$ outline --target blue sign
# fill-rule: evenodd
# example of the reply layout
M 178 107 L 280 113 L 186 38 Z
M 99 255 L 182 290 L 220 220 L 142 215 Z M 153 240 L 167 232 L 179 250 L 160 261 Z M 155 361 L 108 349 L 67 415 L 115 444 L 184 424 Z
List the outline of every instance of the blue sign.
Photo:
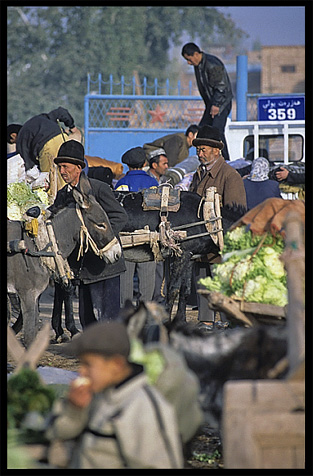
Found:
M 290 121 L 295 120 L 305 120 L 305 96 L 299 96 L 291 97 L 266 97 L 258 98 L 258 121 L 282 121 L 286 120 Z

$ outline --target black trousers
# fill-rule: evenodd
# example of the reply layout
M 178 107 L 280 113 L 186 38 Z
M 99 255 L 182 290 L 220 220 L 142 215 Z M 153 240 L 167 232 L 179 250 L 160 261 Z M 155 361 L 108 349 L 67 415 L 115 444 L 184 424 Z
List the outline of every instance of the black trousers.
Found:
M 209 125 L 215 127 L 219 130 L 221 135 L 221 139 L 224 145 L 222 152 L 222 154 L 225 160 L 230 160 L 225 134 L 225 129 L 227 118 L 230 112 L 232 107 L 231 101 L 222 112 L 212 118 L 210 114 L 211 105 L 207 104 L 202 118 L 199 124 L 199 126 Z
M 120 309 L 120 276 L 119 276 L 89 284 L 80 283 L 79 287 L 79 314 L 80 322 L 83 328 L 97 321 L 108 321 L 115 320 L 118 316 Z

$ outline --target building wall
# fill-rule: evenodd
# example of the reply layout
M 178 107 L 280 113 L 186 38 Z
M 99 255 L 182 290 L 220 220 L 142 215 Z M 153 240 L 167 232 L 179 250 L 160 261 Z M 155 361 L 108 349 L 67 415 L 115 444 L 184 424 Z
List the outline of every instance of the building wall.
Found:
M 270 94 L 299 93 L 304 92 L 305 66 L 305 46 L 269 46 L 267 47 L 262 47 L 262 61 L 261 84 L 261 93 L 266 94 Z

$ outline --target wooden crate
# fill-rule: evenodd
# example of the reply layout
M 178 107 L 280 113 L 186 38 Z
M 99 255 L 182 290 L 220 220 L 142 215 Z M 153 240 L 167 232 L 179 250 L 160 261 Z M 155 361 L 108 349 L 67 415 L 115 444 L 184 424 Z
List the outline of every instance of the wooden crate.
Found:
M 247 381 L 228 381 L 224 387 L 224 401 L 222 426 L 224 467 L 230 469 L 305 469 L 305 418 L 304 381 L 245 380 Z

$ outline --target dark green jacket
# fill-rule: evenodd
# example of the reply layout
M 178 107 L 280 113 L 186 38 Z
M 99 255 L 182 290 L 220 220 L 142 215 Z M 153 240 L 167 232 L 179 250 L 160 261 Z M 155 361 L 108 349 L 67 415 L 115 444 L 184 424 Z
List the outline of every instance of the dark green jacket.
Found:
M 157 139 L 151 143 L 147 143 L 143 145 L 145 151 L 148 158 L 150 152 L 159 148 L 163 148 L 165 151 L 168 159 L 169 167 L 174 167 L 178 163 L 186 159 L 189 155 L 189 147 L 187 143 L 187 138 L 185 133 L 176 133 L 174 134 L 170 134 L 163 137 Z

